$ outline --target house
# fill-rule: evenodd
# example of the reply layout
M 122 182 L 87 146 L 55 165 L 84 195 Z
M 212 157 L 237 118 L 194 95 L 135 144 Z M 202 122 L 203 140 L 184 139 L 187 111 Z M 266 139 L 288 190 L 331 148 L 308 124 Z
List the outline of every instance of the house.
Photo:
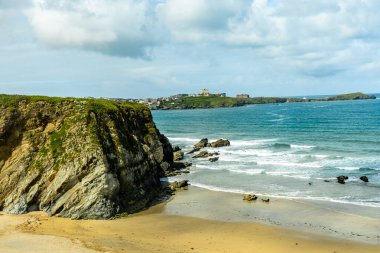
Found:
M 199 94 L 201 96 L 208 96 L 206 97 L 210 96 L 210 94 L 208 90 L 209 89 L 202 89 Z

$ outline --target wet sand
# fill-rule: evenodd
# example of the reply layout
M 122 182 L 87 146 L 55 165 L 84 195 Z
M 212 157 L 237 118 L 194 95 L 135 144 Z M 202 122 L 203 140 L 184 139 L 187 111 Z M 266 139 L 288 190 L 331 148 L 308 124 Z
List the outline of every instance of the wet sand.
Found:
M 0 252 L 29 252 L 52 252 L 56 253 L 65 252 L 129 252 L 133 253 L 142 252 L 256 252 L 264 253 L 287 252 L 380 252 L 380 244 L 367 244 L 350 240 L 344 240 L 329 236 L 322 236 L 317 233 L 312 233 L 288 229 L 274 225 L 264 224 L 253 218 L 259 213 L 251 213 L 252 210 L 259 209 L 263 212 L 276 213 L 272 210 L 293 211 L 291 206 L 300 207 L 291 202 L 275 200 L 268 204 L 243 202 L 239 195 L 212 192 L 191 187 L 189 191 L 178 192 L 170 202 L 158 205 L 146 211 L 120 219 L 103 221 L 79 221 L 48 216 L 40 212 L 23 215 L 0 215 Z M 309 214 L 306 208 L 305 215 Z M 290 220 L 295 219 L 289 215 Z

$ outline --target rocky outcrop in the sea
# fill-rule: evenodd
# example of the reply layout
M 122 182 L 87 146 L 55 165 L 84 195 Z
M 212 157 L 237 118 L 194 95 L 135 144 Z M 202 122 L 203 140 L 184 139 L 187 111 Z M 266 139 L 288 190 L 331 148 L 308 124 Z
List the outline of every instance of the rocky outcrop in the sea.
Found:
M 206 158 L 218 155 L 220 154 L 218 152 L 210 153 L 207 151 L 201 151 L 201 152 L 194 156 L 192 157 L 195 158 Z
M 343 184 L 345 184 L 345 181 L 349 179 L 347 178 L 349 177 L 342 175 L 337 177 L 338 183 Z
M 160 177 L 173 171 L 173 151 L 168 139 L 159 132 L 154 124 L 149 109 L 138 104 L 120 103 L 105 100 L 10 96 L 0 95 L 0 210 L 10 213 L 19 214 L 38 210 L 45 211 L 49 214 L 76 219 L 106 219 L 123 212 L 135 212 L 144 208 L 160 193 L 161 186 Z
M 194 149 L 200 149 L 206 147 L 208 143 L 208 139 L 206 138 L 201 139 L 198 143 L 197 142 L 194 146 Z
M 219 157 L 212 157 L 208 159 L 210 160 L 208 161 L 213 162 L 217 162 L 219 159 Z
M 364 182 L 369 182 L 369 180 L 367 176 L 361 176 L 360 179 L 361 180 Z
M 210 147 L 216 148 L 221 147 L 230 146 L 230 141 L 228 140 L 220 139 L 216 141 L 211 143 L 208 143 L 207 146 Z

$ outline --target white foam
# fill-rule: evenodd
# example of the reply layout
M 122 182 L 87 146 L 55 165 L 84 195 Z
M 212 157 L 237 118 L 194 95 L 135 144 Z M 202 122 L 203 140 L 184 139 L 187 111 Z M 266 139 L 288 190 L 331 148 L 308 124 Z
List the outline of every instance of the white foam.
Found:
M 276 140 L 278 139 L 260 139 L 256 140 L 230 140 L 231 146 L 247 147 L 248 146 L 258 146 L 269 143 L 278 141 Z
M 337 169 L 342 170 L 351 171 L 358 170 L 361 168 L 355 167 L 354 167 L 346 166 L 347 167 L 344 166 L 340 167 L 337 167 Z
M 169 140 L 175 142 L 191 142 L 195 144 L 196 143 L 200 141 L 201 139 L 202 138 L 197 139 L 191 138 L 175 137 L 168 137 Z
M 324 196 L 300 196 L 298 195 L 306 192 L 295 191 L 297 192 L 290 192 L 284 193 L 287 195 L 279 194 L 269 194 L 265 192 L 247 191 L 240 189 L 232 189 L 221 187 L 214 186 L 198 183 L 191 182 L 191 185 L 213 191 L 220 192 L 232 193 L 241 194 L 245 194 L 254 192 L 255 194 L 273 198 L 285 199 L 294 200 L 301 200 L 320 201 L 336 203 L 349 204 L 353 205 L 371 207 L 375 207 L 380 208 L 380 203 L 366 202 L 351 201 L 339 199 L 335 199 L 330 197 Z
M 261 169 L 229 169 L 228 171 L 235 173 L 241 174 L 256 175 L 261 174 L 265 174 L 265 170 Z
M 268 161 L 257 161 L 257 164 L 260 165 L 272 165 L 288 167 L 295 167 L 312 168 L 323 168 L 321 167 L 323 166 L 314 164 L 306 163 L 302 163 L 286 162 Z
M 317 146 L 305 145 L 297 145 L 291 144 L 291 146 L 290 144 L 291 148 L 298 149 L 304 149 L 309 150 L 314 148 Z

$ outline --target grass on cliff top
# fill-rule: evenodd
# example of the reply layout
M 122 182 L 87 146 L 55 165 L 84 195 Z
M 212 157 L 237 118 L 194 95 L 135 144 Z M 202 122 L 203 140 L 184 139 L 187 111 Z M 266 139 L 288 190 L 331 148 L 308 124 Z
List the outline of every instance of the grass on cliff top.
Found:
M 231 107 L 244 105 L 249 104 L 277 103 L 283 103 L 287 100 L 283 98 L 269 97 L 244 98 L 220 97 L 212 96 L 210 97 L 187 97 L 181 98 L 172 102 L 167 102 L 162 106 L 165 108 L 206 108 L 227 107 Z
M 17 108 L 19 103 L 22 101 L 31 102 L 47 102 L 53 104 L 58 104 L 67 102 L 70 103 L 83 103 L 87 108 L 89 110 L 99 113 L 113 112 L 118 110 L 120 108 L 128 108 L 138 110 L 143 110 L 148 108 L 141 104 L 135 103 L 123 102 L 119 102 L 111 100 L 104 99 L 82 98 L 75 98 L 69 97 L 65 98 L 59 97 L 37 96 L 14 95 L 10 95 L 0 94 L 0 106 L 4 106 L 8 108 Z

